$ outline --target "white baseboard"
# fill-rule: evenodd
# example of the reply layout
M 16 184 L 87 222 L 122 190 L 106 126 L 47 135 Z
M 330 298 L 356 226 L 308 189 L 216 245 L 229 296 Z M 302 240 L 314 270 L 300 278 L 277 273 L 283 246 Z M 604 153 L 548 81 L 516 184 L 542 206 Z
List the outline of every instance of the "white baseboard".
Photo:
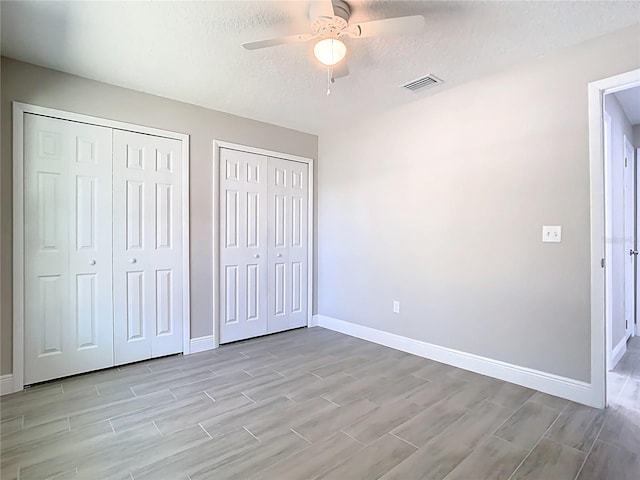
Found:
M 3 395 L 9 394 L 14 392 L 13 387 L 14 389 L 13 380 L 13 374 L 6 374 L 1 376 L 0 377 L 0 396 Z
M 210 350 L 215 348 L 215 344 L 213 335 L 210 335 L 191 339 L 190 342 L 190 353 L 192 354 Z
M 315 315 L 315 320 L 318 326 L 359 338 L 419 356 L 467 370 L 523 386 L 590 406 L 595 406 L 592 385 L 588 383 L 537 370 L 531 369 L 433 344 L 321 315 Z
M 627 350 L 627 343 L 628 337 L 625 335 L 617 345 L 613 349 L 611 355 L 611 362 L 608 368 L 609 371 L 613 370 L 626 352 Z
M 311 319 L 308 324 L 308 328 L 317 327 L 318 325 L 318 315 L 313 315 L 311 318 Z

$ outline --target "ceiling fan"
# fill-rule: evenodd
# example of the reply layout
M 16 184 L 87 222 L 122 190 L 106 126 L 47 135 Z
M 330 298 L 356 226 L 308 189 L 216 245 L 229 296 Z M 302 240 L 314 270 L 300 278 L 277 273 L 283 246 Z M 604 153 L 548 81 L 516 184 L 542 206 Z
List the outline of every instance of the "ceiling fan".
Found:
M 311 32 L 301 33 L 265 40 L 242 43 L 243 47 L 248 50 L 253 50 L 287 44 L 302 43 L 317 40 L 314 49 L 314 56 L 329 69 L 328 74 L 329 82 L 333 83 L 334 79 L 343 77 L 349 74 L 345 58 L 348 46 L 341 40 L 345 37 L 356 38 L 364 38 L 391 35 L 403 35 L 421 33 L 424 29 L 425 22 L 423 16 L 417 15 L 383 19 L 357 23 L 349 23 L 351 12 L 350 6 L 344 0 L 324 0 L 320 2 L 312 2 L 309 14 L 311 22 Z

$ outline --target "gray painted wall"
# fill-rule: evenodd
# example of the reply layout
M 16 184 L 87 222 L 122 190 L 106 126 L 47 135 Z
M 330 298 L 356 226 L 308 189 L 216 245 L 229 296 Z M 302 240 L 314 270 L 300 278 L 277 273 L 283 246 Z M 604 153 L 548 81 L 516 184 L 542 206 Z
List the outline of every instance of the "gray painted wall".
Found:
M 612 227 L 612 237 L 606 240 L 612 244 L 612 256 L 610 263 L 612 278 L 612 297 L 611 301 L 612 313 L 612 346 L 615 348 L 625 335 L 625 264 L 629 257 L 624 244 L 624 135 L 633 143 L 633 134 L 632 127 L 624 111 L 615 95 L 610 94 L 605 96 L 605 110 L 611 117 L 611 141 L 610 150 L 612 167 L 611 178 L 612 185 L 611 206 L 613 213 L 611 217 Z
M 632 126 L 633 130 L 634 145 L 636 148 L 640 148 L 640 125 L 634 125 L 633 128 Z
M 579 380 L 590 381 L 590 213 L 587 83 L 640 67 L 639 30 L 636 26 L 431 96 L 360 122 L 340 122 L 338 128 L 320 134 L 318 241 L 318 313 L 419 340 Z M 562 243 L 541 243 L 542 225 L 562 225 Z M 392 300 L 401 300 L 401 314 L 392 314 Z
M 12 231 L 11 227 L 12 207 L 11 101 L 17 101 L 189 134 L 191 153 L 190 189 L 191 221 L 190 241 L 191 265 L 191 338 L 209 335 L 213 333 L 212 269 L 212 140 L 216 139 L 317 159 L 317 136 L 304 133 L 204 108 L 101 83 L 24 63 L 3 57 L 1 67 L 1 161 L 0 165 L 1 207 L 0 255 L 2 268 L 0 278 L 0 373 L 4 374 L 12 372 L 12 288 L 11 283 Z

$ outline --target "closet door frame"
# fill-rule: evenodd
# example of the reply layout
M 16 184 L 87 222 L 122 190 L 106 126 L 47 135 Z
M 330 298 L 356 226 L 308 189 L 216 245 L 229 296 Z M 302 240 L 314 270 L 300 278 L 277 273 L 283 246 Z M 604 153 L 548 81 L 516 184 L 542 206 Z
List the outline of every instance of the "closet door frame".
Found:
M 182 182 L 182 198 L 183 286 L 183 354 L 190 354 L 190 300 L 189 233 L 189 135 L 81 114 L 14 101 L 12 105 L 12 119 L 13 133 L 12 137 L 13 159 L 13 309 L 13 354 L 12 391 L 3 393 L 11 393 L 23 390 L 24 386 L 24 311 L 25 305 L 24 276 L 24 115 L 28 113 L 87 124 L 180 140 L 182 144 L 183 169 Z
M 219 311 L 220 299 L 220 263 L 221 255 L 219 234 L 220 216 L 220 150 L 223 148 L 235 150 L 307 164 L 308 168 L 308 204 L 307 208 L 308 222 L 308 236 L 307 261 L 308 265 L 307 280 L 307 327 L 317 326 L 313 318 L 314 239 L 314 182 L 313 159 L 295 155 L 223 141 L 213 140 L 213 171 L 212 184 L 213 228 L 212 232 L 213 244 L 213 297 L 214 301 L 213 310 L 213 348 L 218 348 L 220 337 L 220 315 Z

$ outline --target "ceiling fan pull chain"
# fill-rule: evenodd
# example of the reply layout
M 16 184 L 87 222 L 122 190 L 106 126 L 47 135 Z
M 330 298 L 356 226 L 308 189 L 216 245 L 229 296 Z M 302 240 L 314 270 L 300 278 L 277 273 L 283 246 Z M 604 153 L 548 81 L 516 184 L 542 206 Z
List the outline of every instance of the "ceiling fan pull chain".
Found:
M 331 92 L 330 88 L 331 86 L 331 71 L 332 69 L 330 65 L 328 68 L 327 66 L 327 91 L 326 95 L 329 96 Z

